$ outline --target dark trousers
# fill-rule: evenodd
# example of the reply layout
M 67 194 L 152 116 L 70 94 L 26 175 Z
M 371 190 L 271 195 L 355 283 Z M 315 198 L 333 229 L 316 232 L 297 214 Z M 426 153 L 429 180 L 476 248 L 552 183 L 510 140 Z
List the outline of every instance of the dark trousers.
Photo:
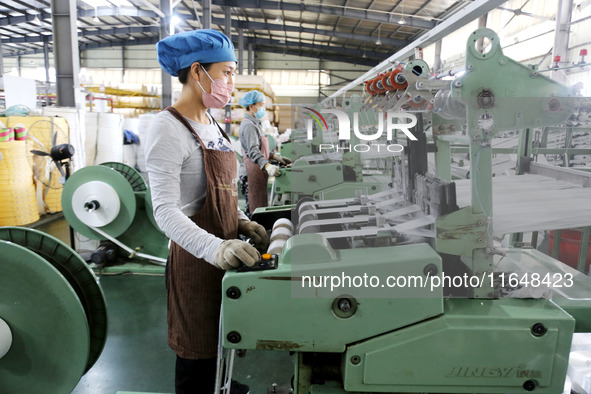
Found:
M 215 388 L 216 362 L 216 358 L 195 360 L 182 358 L 177 355 L 175 373 L 175 392 L 178 394 L 212 394 Z

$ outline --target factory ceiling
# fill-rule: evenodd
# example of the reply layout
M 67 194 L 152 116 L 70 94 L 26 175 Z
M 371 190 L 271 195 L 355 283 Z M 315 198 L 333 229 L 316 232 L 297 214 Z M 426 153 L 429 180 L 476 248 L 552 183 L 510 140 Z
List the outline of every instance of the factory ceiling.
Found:
M 472 1 L 460 0 L 303 0 L 272 1 L 268 0 L 211 0 L 211 27 L 225 32 L 230 26 L 233 42 L 238 45 L 242 33 L 245 50 L 250 44 L 255 51 L 281 53 L 360 64 L 375 65 L 466 7 Z M 94 48 L 152 44 L 159 40 L 160 27 L 165 19 L 158 0 L 77 0 L 77 20 L 79 50 Z M 50 52 L 53 48 L 51 0 L 0 0 L 0 32 L 3 56 L 15 56 L 43 52 L 45 44 Z M 169 0 L 173 8 L 171 20 L 175 32 L 203 28 L 204 2 L 199 0 Z M 523 9 L 513 10 L 516 16 L 528 15 Z M 231 25 L 227 27 L 228 7 Z M 529 0 L 523 0 L 526 6 Z

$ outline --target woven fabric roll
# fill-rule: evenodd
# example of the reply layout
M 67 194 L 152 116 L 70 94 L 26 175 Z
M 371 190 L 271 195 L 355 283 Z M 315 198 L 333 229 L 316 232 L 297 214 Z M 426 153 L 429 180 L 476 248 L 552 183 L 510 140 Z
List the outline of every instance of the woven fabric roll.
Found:
M 288 219 L 284 218 L 281 218 L 276 221 L 273 226 L 272 230 L 275 231 L 277 228 L 282 227 L 289 229 L 289 230 L 293 235 L 294 230 L 294 226 L 292 222 Z
M 62 207 L 61 198 L 63 189 L 44 188 L 44 199 L 46 206 L 47 212 L 51 213 L 62 212 Z
M 280 254 L 286 242 L 286 240 L 282 239 L 276 239 L 270 243 L 267 253 L 274 254 Z
M 26 143 L 23 141 L 12 141 L 10 142 L 0 142 L 0 152 L 2 156 L 0 163 L 0 226 L 15 226 L 28 224 L 39 220 L 39 214 L 37 208 L 36 201 L 35 188 L 33 182 L 33 174 L 28 162 L 26 152 Z
M 272 242 L 277 239 L 281 239 L 286 240 L 292 237 L 293 233 L 289 228 L 283 227 L 279 227 L 275 228 L 272 232 L 270 238 L 270 242 Z
M 128 130 L 132 132 L 137 135 L 139 130 L 140 122 L 139 118 L 124 118 L 122 126 L 123 130 Z
M 48 169 L 53 168 L 49 159 L 44 160 L 34 159 L 30 149 L 39 149 L 43 151 L 49 152 L 51 148 L 55 136 L 55 145 L 57 145 L 70 142 L 69 134 L 70 132 L 70 126 L 68 122 L 65 118 L 58 116 L 38 116 L 30 117 L 11 116 L 7 118 L 9 127 L 26 127 L 28 135 L 26 139 L 23 143 L 26 143 L 26 155 L 31 168 L 37 174 L 45 174 Z M 48 212 L 57 212 L 61 211 L 61 191 L 62 185 L 57 182 L 61 176 L 58 170 L 54 168 L 51 175 L 51 187 L 56 189 L 49 189 L 40 182 L 34 183 L 38 189 L 35 194 L 36 198 L 35 208 L 38 214 Z M 21 141 L 15 141 L 15 143 L 21 143 Z M 40 169 L 34 166 L 42 166 Z
M 95 164 L 96 165 L 106 162 L 123 162 L 123 131 L 122 127 L 123 119 L 122 115 L 111 113 L 98 113 L 94 112 L 86 114 L 86 123 L 87 139 L 86 143 L 87 159 L 87 165 Z M 94 157 L 91 153 L 95 153 Z
M 4 186 L 0 186 L 0 226 L 17 226 L 29 224 L 40 219 L 36 201 L 35 188 L 32 182 L 30 185 L 20 186 L 14 185 L 8 189 Z
M 123 145 L 123 163 L 133 168 L 137 168 L 137 160 L 138 144 Z M 140 122 L 139 118 L 125 118 L 123 121 L 123 125 L 122 127 L 124 131 L 126 130 L 130 131 L 139 137 L 139 130 Z
M 126 145 L 123 145 L 123 163 L 135 169 L 137 161 L 136 155 L 137 153 L 137 144 L 130 144 Z
M 27 134 L 27 129 L 23 127 L 17 127 L 19 128 L 14 128 L 15 140 L 19 141 L 23 141 L 26 140 Z
M 0 163 L 0 187 L 6 187 L 14 185 L 22 186 L 33 185 L 33 173 L 27 158 L 26 142 L 22 141 L 11 141 L 9 142 L 0 142 L 0 152 L 2 152 L 3 159 Z
M 0 131 L 0 142 L 5 142 L 14 141 L 14 129 L 10 128 L 1 128 Z

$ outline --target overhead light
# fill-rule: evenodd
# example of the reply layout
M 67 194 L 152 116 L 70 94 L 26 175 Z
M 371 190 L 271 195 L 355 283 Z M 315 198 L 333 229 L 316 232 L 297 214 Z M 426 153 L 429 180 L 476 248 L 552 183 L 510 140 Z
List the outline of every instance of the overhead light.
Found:
M 276 23 L 282 23 L 283 21 L 281 17 L 279 16 L 277 16 L 277 18 L 275 20 Z
M 129 39 L 130 40 L 135 40 L 135 37 L 134 36 L 130 36 Z
M 99 20 L 98 16 L 95 16 L 93 19 L 94 22 L 100 22 L 100 18 Z
M 39 25 L 41 24 L 41 22 L 37 15 L 35 15 L 35 17 L 32 22 Z
M 379 24 L 378 29 L 378 38 L 375 43 L 375 44 L 379 46 L 383 44 L 382 43 L 380 39 L 381 24 L 380 26 Z
M 95 9 L 95 17 L 93 19 L 94 22 L 100 22 L 100 19 L 98 17 L 98 10 L 96 6 Z
M 285 42 L 285 38 L 284 40 L 283 38 L 279 40 L 279 44 L 280 43 L 284 44 Z
M 174 26 L 179 25 L 182 21 L 182 19 L 176 15 L 173 15 L 171 19 L 171 25 Z
M 404 18 L 404 2 L 405 1 L 401 0 L 401 2 L 400 2 L 402 14 L 400 19 L 397 24 L 404 25 L 407 23 L 405 19 Z
M 175 33 L 175 29 L 180 29 L 179 27 L 182 21 L 182 19 L 176 15 L 173 15 L 170 20 L 170 24 L 171 34 L 173 34 Z
M 362 56 L 363 59 L 366 59 L 367 57 L 366 52 L 365 54 L 365 50 Z

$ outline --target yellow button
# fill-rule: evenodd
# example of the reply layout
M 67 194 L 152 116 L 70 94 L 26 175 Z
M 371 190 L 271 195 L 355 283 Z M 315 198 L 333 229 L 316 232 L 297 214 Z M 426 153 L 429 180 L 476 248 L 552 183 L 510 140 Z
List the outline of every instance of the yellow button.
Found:
M 267 253 L 266 254 L 262 254 L 261 256 L 263 260 L 268 260 L 272 258 L 272 255 Z

